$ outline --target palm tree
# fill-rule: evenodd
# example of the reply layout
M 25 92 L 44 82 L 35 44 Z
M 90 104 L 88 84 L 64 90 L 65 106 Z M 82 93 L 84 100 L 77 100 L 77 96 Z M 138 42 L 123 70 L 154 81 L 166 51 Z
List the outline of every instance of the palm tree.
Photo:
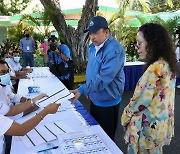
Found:
M 127 55 L 128 53 L 128 58 L 126 58 L 130 61 L 136 60 L 137 54 L 134 45 L 136 41 L 135 36 L 136 38 L 136 34 L 138 27 L 129 25 L 127 20 L 126 19 L 125 15 L 125 11 L 130 9 L 142 11 L 145 13 L 145 12 L 149 12 L 151 11 L 150 9 L 152 5 L 151 2 L 154 0 L 126 0 L 120 1 L 122 0 L 117 0 L 117 3 L 119 3 L 119 13 L 114 15 L 110 21 L 109 23 L 110 25 L 111 30 L 115 37 L 122 43 L 125 48 Z M 157 17 L 154 20 L 154 21 L 150 18 L 148 21 L 157 22 L 158 22 L 164 25 L 168 28 L 172 35 L 173 37 L 174 35 L 173 30 L 174 30 L 178 23 L 177 24 L 178 19 L 175 19 L 175 21 L 171 20 L 172 21 L 165 22 L 161 19 Z M 147 19 L 143 17 L 136 17 L 136 18 L 140 24 L 138 25 L 141 25 L 147 23 L 147 21 Z M 172 0 L 167 0 L 166 3 L 167 5 L 172 6 Z M 153 1 L 160 2 L 156 0 L 155 0 Z

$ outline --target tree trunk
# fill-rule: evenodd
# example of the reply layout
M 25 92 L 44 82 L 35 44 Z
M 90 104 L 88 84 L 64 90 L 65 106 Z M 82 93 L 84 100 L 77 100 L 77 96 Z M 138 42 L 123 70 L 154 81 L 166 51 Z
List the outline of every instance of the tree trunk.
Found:
M 77 29 L 76 29 L 73 27 L 66 24 L 64 16 L 60 7 L 60 4 L 56 5 L 58 4 L 54 1 L 52 0 L 40 0 L 43 5 L 45 9 L 50 11 L 50 18 L 52 21 L 53 25 L 57 31 L 60 37 L 61 36 L 62 36 L 66 44 L 70 47 L 72 56 L 77 65 L 82 62 L 86 60 L 87 54 L 87 49 L 89 44 L 89 40 L 88 33 L 83 33 L 83 32 L 88 26 L 89 21 L 92 17 L 96 15 L 96 12 L 98 8 L 98 0 L 86 0 L 85 5 L 83 6 L 81 18 L 78 23 Z

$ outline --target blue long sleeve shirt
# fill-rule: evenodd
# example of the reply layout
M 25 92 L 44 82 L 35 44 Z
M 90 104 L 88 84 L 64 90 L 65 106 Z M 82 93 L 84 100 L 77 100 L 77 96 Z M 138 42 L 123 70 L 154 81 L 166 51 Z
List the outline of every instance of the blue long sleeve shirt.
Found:
M 78 88 L 81 94 L 88 95 L 90 96 L 90 98 L 95 105 L 104 107 L 117 105 L 121 100 L 121 97 L 123 93 L 124 89 L 125 78 L 124 75 L 124 64 L 125 52 L 121 44 L 110 35 L 108 39 L 104 42 L 104 44 L 98 51 L 95 57 L 95 51 L 96 53 L 95 46 L 91 43 L 88 53 L 88 58 L 89 56 L 88 63 L 86 73 L 86 83 L 82 85 Z
M 25 37 L 21 39 L 20 42 L 20 50 L 22 50 L 24 52 L 34 52 L 35 48 L 35 43 L 34 39 L 30 38 L 27 38 Z
M 63 61 L 66 65 L 64 66 L 68 67 L 68 64 L 57 54 L 51 51 L 49 52 L 48 53 L 50 66 L 51 65 L 55 63 L 59 64 Z M 60 44 L 58 47 L 58 48 L 65 56 L 71 60 L 72 60 L 72 58 L 70 54 L 70 50 L 68 46 L 64 44 Z M 69 79 L 70 75 L 70 73 L 67 73 L 69 74 L 62 76 L 57 77 L 62 80 Z

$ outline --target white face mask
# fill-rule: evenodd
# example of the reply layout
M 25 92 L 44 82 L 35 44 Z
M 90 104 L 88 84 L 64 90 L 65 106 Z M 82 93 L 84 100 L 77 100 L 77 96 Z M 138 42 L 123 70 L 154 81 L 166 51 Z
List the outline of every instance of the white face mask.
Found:
M 13 60 L 17 63 L 19 63 L 20 59 L 20 57 L 18 56 L 14 57 Z
M 10 74 L 8 73 L 4 75 L 1 75 L 0 78 L 0 84 L 4 85 L 5 86 L 9 84 L 10 82 Z
M 48 42 L 48 41 L 47 37 L 45 40 L 44 38 L 44 42 Z

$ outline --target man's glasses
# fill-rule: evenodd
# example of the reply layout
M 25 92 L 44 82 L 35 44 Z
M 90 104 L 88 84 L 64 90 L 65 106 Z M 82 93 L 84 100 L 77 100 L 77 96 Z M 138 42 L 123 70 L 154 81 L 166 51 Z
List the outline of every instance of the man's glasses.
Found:
M 3 75 L 9 73 L 9 69 L 7 70 L 0 70 L 0 75 Z

